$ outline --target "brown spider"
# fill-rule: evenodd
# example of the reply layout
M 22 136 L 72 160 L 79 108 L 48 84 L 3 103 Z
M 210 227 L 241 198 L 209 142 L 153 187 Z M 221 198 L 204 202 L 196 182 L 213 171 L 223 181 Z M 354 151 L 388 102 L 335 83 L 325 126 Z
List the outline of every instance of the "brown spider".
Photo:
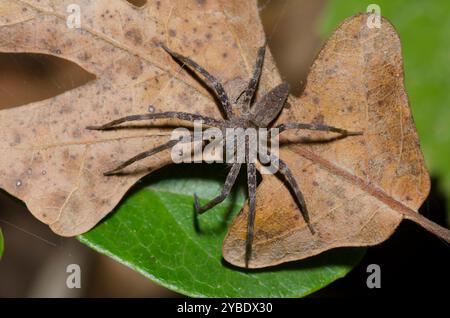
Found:
M 100 126 L 90 126 L 86 129 L 103 130 L 115 128 L 121 123 L 133 121 L 157 119 L 175 119 L 192 122 L 196 120 L 200 120 L 207 125 L 223 130 L 227 128 L 257 128 L 268 128 L 282 110 L 289 93 L 289 86 L 287 82 L 283 82 L 264 95 L 259 101 L 253 102 L 258 85 L 262 70 L 265 53 L 265 45 L 259 48 L 253 74 L 246 88 L 237 99 L 234 104 L 240 103 L 242 110 L 242 116 L 234 115 L 230 100 L 221 83 L 213 76 L 192 60 L 174 52 L 162 44 L 161 46 L 174 59 L 183 66 L 186 65 L 204 77 L 203 83 L 209 86 L 222 107 L 225 117 L 224 121 L 205 116 L 183 112 L 172 112 L 150 113 L 139 115 L 133 115 L 120 118 Z M 245 162 L 247 170 L 247 179 L 249 202 L 249 209 L 247 229 L 245 263 L 247 268 L 251 255 L 255 214 L 257 177 L 255 162 L 249 162 L 249 148 L 245 139 L 246 144 L 245 151 Z M 228 196 L 238 176 L 242 163 L 232 163 L 221 193 L 205 205 L 200 207 L 198 197 L 194 193 L 194 203 L 197 213 L 203 213 L 225 200 Z M 278 163 L 278 170 L 292 190 L 302 215 L 313 235 L 314 231 L 310 223 L 308 212 L 304 198 L 290 169 L 281 159 L 275 157 Z M 362 132 L 351 132 L 347 130 L 321 124 L 293 123 L 285 123 L 277 126 L 278 134 L 289 129 L 303 129 L 338 133 L 342 136 L 358 135 Z M 118 173 L 124 168 L 135 162 L 172 147 L 178 143 L 183 142 L 181 138 L 166 143 L 152 149 L 139 154 L 123 163 L 114 169 L 104 173 L 104 175 L 113 175 Z

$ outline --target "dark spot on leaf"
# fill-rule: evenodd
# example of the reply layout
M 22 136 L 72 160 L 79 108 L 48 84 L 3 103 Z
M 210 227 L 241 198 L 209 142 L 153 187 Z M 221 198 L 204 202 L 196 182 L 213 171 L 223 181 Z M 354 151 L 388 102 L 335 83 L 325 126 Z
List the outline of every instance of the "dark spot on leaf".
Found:
M 15 133 L 14 136 L 13 142 L 9 144 L 12 146 L 15 146 L 21 143 L 21 136 L 17 133 Z
M 79 128 L 77 128 L 73 130 L 72 133 L 72 137 L 76 138 L 80 138 L 81 136 L 81 132 Z
M 131 29 L 126 32 L 125 36 L 129 39 L 136 45 L 141 45 L 143 42 L 142 36 L 139 30 L 137 29 Z
M 324 124 L 324 116 L 321 114 L 319 114 L 313 118 L 313 123 L 316 124 Z
M 199 40 L 194 40 L 194 44 L 198 47 L 200 47 L 204 44 Z
M 93 56 L 90 53 L 86 52 L 81 52 L 83 53 L 79 53 L 77 56 L 77 58 L 83 61 L 87 61 Z

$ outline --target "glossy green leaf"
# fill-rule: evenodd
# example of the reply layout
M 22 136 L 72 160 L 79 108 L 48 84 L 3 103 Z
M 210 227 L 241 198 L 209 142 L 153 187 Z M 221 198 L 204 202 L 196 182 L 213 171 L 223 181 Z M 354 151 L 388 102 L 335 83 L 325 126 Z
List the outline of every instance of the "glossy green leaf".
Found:
M 139 272 L 156 282 L 173 290 L 186 295 L 205 297 L 300 297 L 315 291 L 343 276 L 357 264 L 364 253 L 364 249 L 353 248 L 333 250 L 312 258 L 262 270 L 246 270 L 229 266 L 222 258 L 221 245 L 229 223 L 245 202 L 243 182 L 228 200 L 196 219 L 193 206 L 193 195 L 195 191 L 204 202 L 219 193 L 224 180 L 225 169 L 222 165 L 204 165 L 183 165 L 171 166 L 149 177 L 127 197 L 117 210 L 94 229 L 79 238 L 82 242 Z
M 405 73 L 405 83 L 426 161 L 432 175 L 439 177 L 439 185 L 450 198 L 450 63 L 450 2 L 446 0 L 420 1 L 400 0 L 380 0 L 375 2 L 380 6 L 381 14 L 392 22 L 399 34 L 402 44 Z M 330 0 L 323 18 L 325 33 L 329 34 L 345 18 L 359 12 L 364 12 L 373 1 L 349 0 Z

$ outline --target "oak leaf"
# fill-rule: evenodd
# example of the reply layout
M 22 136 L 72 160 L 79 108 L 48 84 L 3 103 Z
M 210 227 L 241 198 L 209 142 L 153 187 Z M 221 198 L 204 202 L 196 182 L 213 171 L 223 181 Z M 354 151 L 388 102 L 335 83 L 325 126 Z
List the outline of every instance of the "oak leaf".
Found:
M 2 0 L 0 4 L 0 52 L 24 52 L 54 55 L 76 63 L 96 77 L 94 81 L 53 98 L 0 112 L 0 148 L 4 150 L 0 160 L 0 187 L 25 202 L 35 217 L 48 224 L 55 233 L 65 236 L 72 236 L 88 231 L 115 207 L 129 188 L 147 173 L 171 162 L 169 150 L 133 166 L 130 174 L 107 178 L 101 174 L 133 155 L 165 142 L 170 138 L 171 129 L 161 127 L 167 122 L 155 120 L 154 129 L 120 129 L 115 131 L 97 132 L 84 129 L 89 125 L 97 125 L 126 115 L 145 113 L 150 107 L 152 111 L 187 111 L 220 118 L 221 114 L 208 91 L 175 63 L 159 45 L 163 43 L 175 50 L 196 60 L 223 82 L 230 95 L 235 98 L 244 87 L 250 75 L 257 48 L 265 41 L 256 6 L 249 2 L 231 1 L 164 1 L 150 2 L 138 8 L 125 1 L 83 1 L 79 3 L 81 15 L 81 28 L 70 29 L 66 24 L 68 16 L 66 1 L 36 1 Z M 265 73 L 262 85 L 264 90 L 281 82 L 270 57 L 266 59 Z
M 0 187 L 24 201 L 33 214 L 60 235 L 71 236 L 88 231 L 116 206 L 128 189 L 146 174 L 172 162 L 168 151 L 136 164 L 123 176 L 105 177 L 101 174 L 133 155 L 167 141 L 172 129 L 163 127 L 169 122 L 159 121 L 145 126 L 102 132 L 85 130 L 85 126 L 101 124 L 125 115 L 144 113 L 149 109 L 157 112 L 174 110 L 192 112 L 220 118 L 220 113 L 209 92 L 169 57 L 160 47 L 161 43 L 196 60 L 219 79 L 233 99 L 238 97 L 250 75 L 257 48 L 265 41 L 256 6 L 250 1 L 152 1 L 139 8 L 124 1 L 80 1 L 82 28 L 68 29 L 66 1 L 36 1 L 2 0 L 0 4 L 0 51 L 50 54 L 70 60 L 96 76 L 95 80 L 83 86 L 47 100 L 0 112 L 0 146 L 4 151 L 0 159 Z M 316 233 L 313 237 L 306 229 L 295 202 L 284 184 L 274 176 L 265 176 L 258 189 L 254 247 L 250 267 L 264 267 L 317 254 L 332 247 L 370 245 L 386 240 L 404 217 L 412 219 L 449 240 L 448 232 L 423 218 L 416 212 L 429 191 L 429 179 L 419 147 L 404 88 L 399 40 L 391 25 L 384 20 L 380 29 L 367 29 L 365 15 L 359 15 L 348 20 L 336 31 L 313 65 L 305 91 L 300 99 L 290 98 L 292 107 L 281 114 L 279 121 L 322 122 L 351 130 L 364 130 L 364 136 L 344 139 L 326 143 L 298 144 L 298 133 L 286 135 L 286 144 L 280 155 L 291 166 L 308 202 Z M 246 212 L 245 208 L 234 222 L 224 243 L 223 257 L 231 263 L 242 267 Z M 265 62 L 260 91 L 264 92 L 282 82 L 269 55 Z M 324 135 L 301 133 L 303 137 L 317 138 Z
M 279 179 L 274 176 L 265 176 L 257 191 L 257 205 L 252 257 L 249 267 L 257 268 L 305 258 L 332 248 L 347 246 L 364 246 L 377 244 L 387 239 L 403 219 L 412 220 L 449 242 L 450 232 L 420 215 L 417 211 L 429 193 L 430 179 L 424 161 L 404 86 L 404 79 L 400 40 L 394 28 L 386 19 L 382 19 L 381 28 L 370 28 L 367 22 L 369 15 L 359 14 L 345 20 L 331 36 L 312 65 L 303 94 L 296 102 L 289 119 L 298 122 L 317 122 L 364 132 L 362 136 L 322 143 L 298 143 L 298 137 L 292 134 L 284 139 L 289 145 L 281 150 L 281 156 L 292 169 L 301 189 L 308 201 L 312 224 L 317 234 L 312 235 L 305 223 L 292 196 Z M 223 255 L 228 262 L 238 266 L 244 266 L 247 209 L 235 219 L 224 242 Z

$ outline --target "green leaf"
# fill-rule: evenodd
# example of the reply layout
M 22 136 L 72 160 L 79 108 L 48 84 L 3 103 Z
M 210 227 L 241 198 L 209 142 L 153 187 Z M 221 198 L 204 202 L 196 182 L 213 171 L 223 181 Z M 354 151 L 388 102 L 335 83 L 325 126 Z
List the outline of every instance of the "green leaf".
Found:
M 1 229 L 0 230 L 0 259 L 1 259 L 3 254 L 4 248 L 4 240 L 3 235 Z
M 380 0 L 375 2 L 380 6 L 382 15 L 390 20 L 398 31 L 402 44 L 405 72 L 405 83 L 426 161 L 432 175 L 439 177 L 439 187 L 450 197 L 450 136 L 450 39 L 449 35 L 450 25 L 450 2 L 446 0 L 420 1 L 400 0 Z M 330 0 L 323 19 L 324 30 L 327 35 L 345 18 L 358 12 L 364 12 L 372 1 L 350 0 Z M 447 210 L 450 214 L 450 204 Z
M 314 292 L 346 274 L 357 264 L 364 253 L 362 248 L 337 249 L 303 261 L 299 261 L 264 270 L 245 270 L 228 265 L 222 258 L 221 245 L 229 223 L 242 206 L 245 199 L 245 189 L 242 178 L 237 190 L 224 203 L 195 219 L 193 195 L 194 191 L 205 202 L 219 193 L 224 181 L 225 171 L 223 165 L 201 165 L 178 165 L 169 167 L 150 176 L 135 190 L 126 199 L 115 212 L 94 229 L 79 237 L 81 241 L 96 250 L 126 265 L 165 287 L 189 296 L 212 297 L 299 297 Z

